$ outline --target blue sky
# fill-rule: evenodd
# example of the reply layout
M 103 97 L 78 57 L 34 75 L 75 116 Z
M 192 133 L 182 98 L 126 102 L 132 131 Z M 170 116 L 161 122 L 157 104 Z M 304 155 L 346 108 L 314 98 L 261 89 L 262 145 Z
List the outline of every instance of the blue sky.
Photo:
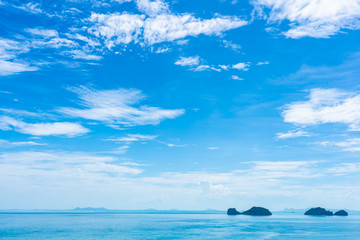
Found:
M 174 1 L 126 0 L 8 1 L 0 0 L 0 166 L 0 209 L 45 209 L 59 209 L 90 206 L 117 209 L 196 209 L 236 207 L 243 210 L 256 204 L 273 209 L 319 207 L 358 209 L 360 191 L 360 135 L 360 96 L 358 80 L 360 76 L 360 2 L 356 0 L 333 1 L 329 0 L 272 0 L 234 1 L 222 0 L 200 1 L 178 0 Z

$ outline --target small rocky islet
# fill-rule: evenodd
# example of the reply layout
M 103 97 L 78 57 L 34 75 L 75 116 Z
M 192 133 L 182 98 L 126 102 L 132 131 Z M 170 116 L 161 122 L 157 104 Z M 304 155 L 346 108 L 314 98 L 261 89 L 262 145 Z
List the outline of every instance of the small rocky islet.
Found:
M 269 216 L 273 214 L 267 209 L 262 207 L 253 207 L 248 210 L 243 212 L 240 212 L 235 209 L 237 208 L 229 208 L 227 211 L 227 215 L 241 215 L 260 216 Z M 304 213 L 304 215 L 313 216 L 348 216 L 348 212 L 344 210 L 340 210 L 333 213 L 333 212 L 320 207 L 316 207 L 308 210 Z
M 344 210 L 340 210 L 336 212 L 333 214 L 336 216 L 348 216 L 348 212 L 347 212 Z
M 315 216 L 348 216 L 348 212 L 347 212 L 344 210 L 340 210 L 334 213 L 333 212 L 320 207 L 315 207 L 317 208 L 312 208 L 308 210 L 304 213 L 304 215 Z
M 234 208 L 229 208 L 227 212 L 227 215 L 242 215 L 259 216 L 269 216 L 273 214 L 267 209 L 262 207 L 253 207 L 248 210 L 241 213 Z
M 332 216 L 333 214 L 333 212 L 320 207 L 315 207 L 317 208 L 312 208 L 308 210 L 304 213 L 304 215 L 319 216 Z

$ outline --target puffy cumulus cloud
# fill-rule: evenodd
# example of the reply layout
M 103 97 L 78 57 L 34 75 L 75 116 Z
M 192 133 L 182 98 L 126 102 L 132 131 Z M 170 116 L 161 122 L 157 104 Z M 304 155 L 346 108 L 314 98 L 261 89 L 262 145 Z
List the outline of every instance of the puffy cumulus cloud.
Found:
M 232 74 L 231 79 L 241 81 L 245 79 L 238 77 L 240 76 L 233 75 Z
M 138 106 L 139 102 L 145 99 L 145 97 L 140 90 L 131 89 L 99 90 L 91 89 L 84 87 L 78 87 L 76 88 L 68 88 L 72 91 L 77 94 L 80 100 L 78 103 L 86 108 L 76 108 L 66 107 L 58 108 L 57 111 L 61 113 L 69 116 L 105 122 L 110 126 L 123 125 L 128 126 L 145 125 L 149 124 L 156 125 L 166 119 L 172 119 L 180 116 L 184 114 L 185 110 L 181 109 L 170 110 L 157 107 L 152 107 L 144 105 Z
M 175 65 L 186 66 L 191 66 L 198 65 L 200 63 L 200 59 L 199 56 L 194 56 L 196 57 L 180 57 L 180 59 L 178 59 L 175 63 Z
M 290 131 L 285 133 L 277 133 L 277 138 L 282 139 L 293 138 L 306 136 L 310 136 L 311 135 L 307 132 L 302 130 L 292 130 L 294 131 Z
M 260 14 L 260 15 L 264 14 L 264 10 L 271 9 L 267 17 L 269 23 L 280 22 L 285 20 L 290 22 L 290 29 L 283 34 L 286 36 L 292 38 L 310 37 L 321 38 L 325 38 L 337 33 L 342 29 L 360 29 L 360 1 L 356 0 L 319 0 L 315 1 L 311 0 L 253 0 L 252 2 Z
M 284 106 L 282 114 L 285 122 L 301 125 L 311 125 L 331 123 L 340 123 L 348 125 L 350 130 L 356 131 L 360 131 L 360 94 L 356 93 L 348 92 L 337 89 L 325 89 L 318 88 L 310 90 L 309 100 L 290 103 Z
M 135 0 L 138 10 L 143 12 L 149 16 L 155 16 L 161 13 L 165 13 L 169 12 L 169 8 L 168 4 L 161 0 L 153 0 L 155 1 L 147 0 Z
M 0 119 L 0 129 L 5 131 L 14 130 L 21 133 L 39 136 L 63 135 L 65 136 L 73 137 L 85 134 L 90 130 L 77 123 L 64 122 L 44 123 L 27 123 L 16 119 L 11 117 L 3 116 Z
M 89 21 L 94 24 L 88 29 L 89 33 L 90 33 L 98 37 L 105 39 L 105 44 L 109 49 L 116 45 L 123 44 L 128 44 L 132 42 L 138 42 L 140 34 L 142 34 L 142 29 L 144 25 L 145 15 L 129 14 L 122 14 L 118 13 L 112 14 L 102 14 L 92 13 Z
M 242 70 L 244 71 L 248 71 L 249 69 L 250 63 L 238 63 L 236 64 L 235 64 L 231 67 L 234 69 Z

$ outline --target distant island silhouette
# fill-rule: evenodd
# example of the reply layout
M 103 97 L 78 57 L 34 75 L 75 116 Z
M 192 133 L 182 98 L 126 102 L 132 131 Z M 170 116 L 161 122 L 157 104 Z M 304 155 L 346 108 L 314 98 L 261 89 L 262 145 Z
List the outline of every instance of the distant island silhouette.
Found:
M 304 213 L 304 215 L 317 216 L 334 216 L 332 215 L 339 216 L 348 216 L 348 213 L 344 210 L 340 210 L 336 212 L 335 213 L 335 214 L 331 211 L 324 209 L 326 208 L 317 207 L 316 208 L 312 208 L 308 210 Z
M 340 210 L 336 212 L 335 211 L 334 216 L 348 216 L 348 212 L 344 210 Z
M 241 213 L 236 210 L 236 208 L 229 208 L 227 212 L 228 215 L 243 215 L 260 216 L 269 216 L 273 214 L 267 209 L 262 207 L 253 207 L 248 210 Z

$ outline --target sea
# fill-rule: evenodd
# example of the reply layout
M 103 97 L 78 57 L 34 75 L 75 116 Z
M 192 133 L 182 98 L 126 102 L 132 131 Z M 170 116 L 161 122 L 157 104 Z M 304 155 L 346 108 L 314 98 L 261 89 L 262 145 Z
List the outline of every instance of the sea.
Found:
M 228 216 L 224 214 L 124 214 L 98 213 L 0 213 L 0 239 L 23 239 L 27 240 L 74 239 L 78 240 L 101 239 L 197 239 L 274 239 L 278 240 L 287 239 L 345 240 L 360 240 L 360 215 L 341 217 L 336 216 L 328 217 L 315 217 L 298 214 L 279 214 L 265 217 L 245 216 Z

